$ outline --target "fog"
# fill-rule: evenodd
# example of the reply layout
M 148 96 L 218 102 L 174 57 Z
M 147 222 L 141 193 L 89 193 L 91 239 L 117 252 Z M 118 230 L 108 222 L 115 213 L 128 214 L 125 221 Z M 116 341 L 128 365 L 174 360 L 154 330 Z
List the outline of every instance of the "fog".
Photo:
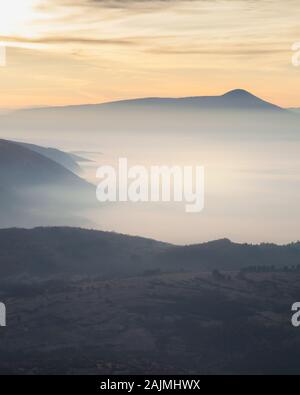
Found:
M 56 147 L 68 152 L 78 152 L 91 162 L 81 162 L 84 178 L 96 186 L 96 170 L 99 165 L 115 165 L 119 157 L 127 157 L 130 165 L 169 165 L 200 165 L 205 167 L 205 208 L 201 213 L 189 214 L 184 211 L 184 203 L 111 203 L 103 205 L 95 200 L 96 208 L 79 211 L 76 218 L 63 220 L 57 207 L 56 215 L 48 215 L 51 219 L 51 225 L 74 224 L 105 230 L 112 230 L 128 234 L 141 235 L 157 239 L 181 244 L 198 242 L 225 237 L 244 242 L 270 242 L 285 243 L 299 238 L 300 216 L 298 205 L 300 192 L 299 183 L 300 160 L 299 155 L 300 142 L 295 139 L 267 139 L 250 136 L 236 141 L 221 134 L 219 139 L 203 136 L 199 133 L 185 130 L 180 133 L 173 133 L 155 130 L 153 133 L 145 131 L 141 133 L 90 131 L 82 130 L 75 133 L 65 131 L 58 134 L 57 130 L 52 133 L 45 131 L 38 134 L 18 133 L 18 138 L 25 142 Z M 40 224 L 44 226 L 48 222 L 43 219 Z M 33 225 L 39 225 L 37 218 Z
M 299 240 L 300 222 L 300 212 L 298 208 L 300 193 L 299 178 L 300 162 L 299 155 L 300 141 L 299 137 L 300 115 L 280 108 L 256 97 L 245 91 L 235 90 L 221 96 L 178 99 L 147 99 L 118 102 L 108 104 L 23 110 L 0 117 L 0 136 L 7 139 L 56 148 L 82 157 L 80 164 L 84 172 L 79 175 L 94 186 L 88 190 L 93 203 L 77 205 L 81 192 L 81 179 L 72 180 L 80 190 L 66 191 L 68 187 L 64 177 L 71 181 L 70 174 L 61 175 L 65 188 L 55 193 L 68 198 L 66 206 L 71 210 L 62 209 L 59 205 L 40 219 L 41 224 L 77 225 L 149 237 L 178 244 L 195 243 L 225 237 L 240 242 L 270 242 L 283 243 Z M 96 199 L 96 169 L 102 165 L 116 166 L 119 158 L 127 158 L 129 166 L 143 165 L 147 168 L 155 165 L 170 166 L 205 166 L 205 207 L 201 213 L 186 213 L 184 207 L 187 202 L 173 203 L 99 203 Z M 68 160 L 59 152 L 48 150 L 47 155 L 52 155 L 69 164 Z M 48 194 L 50 186 L 44 184 L 44 196 Z M 33 224 L 38 225 L 38 215 Z M 42 168 L 37 162 L 35 168 Z M 31 187 L 31 193 L 38 197 Z M 49 168 L 44 162 L 42 167 Z

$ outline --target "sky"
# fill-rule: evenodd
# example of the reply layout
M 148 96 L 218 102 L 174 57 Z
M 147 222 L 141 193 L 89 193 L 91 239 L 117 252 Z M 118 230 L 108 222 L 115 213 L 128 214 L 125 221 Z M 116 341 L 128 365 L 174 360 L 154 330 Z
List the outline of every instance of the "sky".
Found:
M 0 41 L 6 49 L 6 65 L 0 68 L 0 108 L 13 108 L 52 105 L 61 105 L 104 102 L 128 98 L 156 96 L 173 97 L 222 94 L 232 89 L 243 88 L 265 99 L 284 107 L 300 107 L 299 85 L 300 81 L 300 68 L 292 65 L 292 44 L 300 41 L 300 0 L 160 0 L 0 0 Z

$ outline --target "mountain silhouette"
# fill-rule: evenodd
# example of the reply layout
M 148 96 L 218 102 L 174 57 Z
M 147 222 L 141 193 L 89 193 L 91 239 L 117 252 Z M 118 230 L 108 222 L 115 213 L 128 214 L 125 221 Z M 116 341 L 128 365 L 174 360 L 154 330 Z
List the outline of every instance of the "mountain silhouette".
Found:
M 0 218 L 0 227 L 19 226 L 30 226 L 34 224 L 50 224 L 49 219 L 55 222 L 60 217 L 64 224 L 63 218 L 66 214 L 70 215 L 86 205 L 94 203 L 95 199 L 95 191 L 94 187 L 58 163 L 24 146 L 17 143 L 5 140 L 0 140 L 0 186 L 1 190 L 0 209 L 1 213 Z
M 251 110 L 286 111 L 278 106 L 265 101 L 245 90 L 241 89 L 236 89 L 219 96 L 201 96 L 177 98 L 161 98 L 157 97 L 137 99 L 125 100 L 97 105 L 100 107 L 123 107 L 128 108 L 138 106 L 154 108 L 155 107 L 164 108 L 162 107 L 167 107 L 179 109 L 198 109 L 199 111 L 204 110 L 220 110 L 224 109 L 239 110 Z M 85 105 L 81 108 L 87 108 Z
M 69 170 L 76 174 L 80 174 L 81 169 L 77 162 L 84 159 L 76 156 L 75 155 L 69 154 L 55 148 L 47 147 L 43 147 L 38 145 L 26 143 L 19 142 L 17 143 L 21 145 L 50 159 L 60 164 Z
M 46 280 L 50 278 L 65 278 L 70 279 L 74 276 L 87 276 L 107 278 L 142 275 L 150 275 L 156 272 L 166 273 L 195 271 L 204 272 L 217 270 L 239 270 L 251 267 L 262 268 L 270 268 L 299 267 L 300 257 L 300 242 L 285 245 L 267 244 L 259 244 L 255 245 L 234 243 L 227 239 L 217 240 L 205 243 L 187 246 L 177 246 L 146 238 L 126 235 L 116 233 L 68 227 L 51 227 L 43 228 L 39 227 L 34 229 L 6 229 L 0 230 L 0 258 L 3 263 L 0 268 L 1 280 L 8 279 L 14 280 L 21 278 Z
M 58 163 L 47 157 L 21 144 L 1 139 L 0 142 L 0 177 L 1 185 L 33 185 L 37 184 L 39 185 L 53 183 L 64 183 L 76 186 L 89 185 L 83 180 Z
M 54 107 L 46 107 L 16 111 L 16 115 L 34 114 L 41 115 L 46 112 L 56 113 L 89 111 L 99 111 L 109 109 L 125 108 L 126 109 L 144 107 L 153 108 L 158 107 L 160 108 L 167 107 L 186 110 L 190 108 L 193 109 L 203 110 L 228 109 L 248 109 L 281 111 L 285 111 L 284 109 L 274 104 L 272 104 L 262 99 L 243 89 L 234 89 L 224 94 L 215 96 L 198 96 L 175 98 L 151 97 L 122 100 L 98 104 L 90 104 L 66 106 Z
M 0 116 L 0 130 L 6 134 L 12 131 L 15 138 L 22 137 L 26 131 L 34 131 L 51 133 L 55 131 L 58 135 L 63 131 L 79 131 L 83 133 L 90 131 L 101 132 L 105 130 L 109 132 L 129 130 L 138 132 L 149 131 L 153 132 L 168 131 L 186 132 L 190 130 L 210 134 L 218 134 L 226 132 L 227 137 L 229 131 L 253 135 L 254 130 L 258 135 L 276 132 L 280 134 L 298 133 L 300 118 L 296 113 L 282 108 L 258 97 L 243 89 L 236 89 L 218 96 L 201 96 L 177 98 L 166 98 L 154 97 L 116 101 L 108 103 L 39 108 L 20 110 Z

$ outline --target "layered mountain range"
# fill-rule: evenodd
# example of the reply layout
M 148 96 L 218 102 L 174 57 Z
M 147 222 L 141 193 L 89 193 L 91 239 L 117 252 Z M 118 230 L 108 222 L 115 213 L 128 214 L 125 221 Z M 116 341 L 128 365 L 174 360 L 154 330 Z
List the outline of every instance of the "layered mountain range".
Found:
M 77 215 L 81 208 L 95 203 L 94 187 L 69 169 L 78 172 L 80 168 L 76 161 L 70 155 L 58 150 L 4 140 L 0 140 L 0 209 L 1 213 L 0 220 L 0 227 L 41 225 L 58 224 L 72 224 L 72 217 Z

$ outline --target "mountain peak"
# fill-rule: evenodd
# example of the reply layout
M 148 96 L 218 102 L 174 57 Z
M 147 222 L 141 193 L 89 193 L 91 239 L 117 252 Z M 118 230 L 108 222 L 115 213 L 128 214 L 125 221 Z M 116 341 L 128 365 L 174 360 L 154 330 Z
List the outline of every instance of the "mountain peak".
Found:
M 259 97 L 243 89 L 235 89 L 230 91 L 219 97 L 219 99 L 224 101 L 227 103 L 227 107 L 232 107 L 236 108 L 249 110 L 253 109 L 258 110 L 274 110 L 279 111 L 283 110 L 280 107 L 262 99 Z
M 234 89 L 224 94 L 223 96 L 238 97 L 236 98 L 243 97 L 251 97 L 255 96 L 246 90 L 242 89 Z

